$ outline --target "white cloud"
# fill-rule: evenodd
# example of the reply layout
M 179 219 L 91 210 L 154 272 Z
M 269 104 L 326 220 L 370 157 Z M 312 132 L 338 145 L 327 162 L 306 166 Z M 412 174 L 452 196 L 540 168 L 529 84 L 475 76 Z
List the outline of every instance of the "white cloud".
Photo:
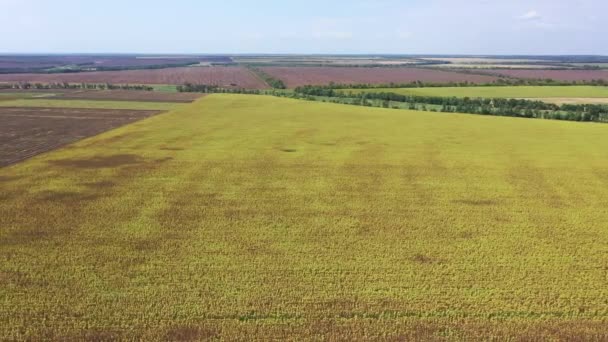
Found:
M 532 21 L 541 20 L 542 18 L 542 16 L 535 10 L 531 10 L 526 13 L 518 17 L 519 20 L 528 21 Z

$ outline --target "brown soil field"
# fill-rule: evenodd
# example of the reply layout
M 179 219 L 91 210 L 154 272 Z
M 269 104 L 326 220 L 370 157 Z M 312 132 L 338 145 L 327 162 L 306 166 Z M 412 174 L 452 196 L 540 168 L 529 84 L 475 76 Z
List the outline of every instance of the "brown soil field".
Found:
M 490 73 L 498 76 L 502 75 L 513 78 L 534 79 L 550 79 L 562 81 L 588 81 L 600 79 L 607 80 L 608 82 L 608 70 L 507 70 L 494 69 L 490 70 L 484 70 L 484 73 Z
M 159 113 L 158 111 L 117 110 L 100 109 L 33 108 L 23 108 L 9 107 L 0 109 L 0 156 L 0 168 L 73 142 Z
M 205 95 L 204 94 L 196 93 L 172 93 L 168 92 L 146 91 L 113 90 L 106 90 L 104 91 L 84 91 L 67 93 L 56 96 L 55 98 L 62 99 L 100 100 L 125 101 L 161 102 L 189 103 Z
M 27 82 L 50 83 L 101 83 L 124 84 L 170 84 L 177 85 L 188 83 L 215 85 L 227 87 L 235 87 L 251 89 L 263 89 L 268 87 L 264 82 L 245 68 L 239 67 L 184 67 L 180 68 L 173 68 L 150 70 L 140 70 L 93 72 L 50 74 L 0 74 L 0 82 Z
M 274 77 L 283 80 L 289 88 L 306 85 L 326 85 L 332 82 L 340 84 L 359 84 L 363 83 L 374 84 L 403 83 L 407 83 L 418 81 L 436 83 L 463 82 L 467 81 L 473 83 L 488 83 L 499 79 L 493 76 L 476 75 L 438 70 L 415 68 L 385 68 L 379 67 L 375 68 L 323 67 L 265 67 L 261 70 Z

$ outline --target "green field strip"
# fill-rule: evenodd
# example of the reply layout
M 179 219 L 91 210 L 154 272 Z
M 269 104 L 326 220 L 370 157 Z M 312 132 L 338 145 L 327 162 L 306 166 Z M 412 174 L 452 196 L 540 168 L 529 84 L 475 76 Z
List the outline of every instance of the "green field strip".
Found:
M 160 110 L 164 111 L 174 109 L 184 106 L 186 104 L 178 103 L 154 102 L 130 101 L 89 100 L 50 99 L 33 99 L 23 99 L 0 101 L 0 106 L 5 107 L 38 107 L 61 108 L 82 108 L 105 109 L 119 109 L 142 110 Z

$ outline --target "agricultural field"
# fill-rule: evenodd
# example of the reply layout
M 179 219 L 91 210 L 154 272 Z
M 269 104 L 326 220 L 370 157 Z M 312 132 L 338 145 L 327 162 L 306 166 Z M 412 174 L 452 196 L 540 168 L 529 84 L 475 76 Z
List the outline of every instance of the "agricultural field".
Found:
M 91 72 L 46 74 L 0 74 L 0 82 L 64 83 L 100 83 L 123 84 L 146 84 L 179 85 L 186 83 L 205 84 L 233 88 L 263 89 L 268 87 L 262 80 L 258 78 L 247 69 L 242 67 L 226 66 L 216 67 L 193 67 L 171 68 L 148 70 L 138 70 Z
M 608 70 L 513 70 L 495 69 L 493 70 L 484 70 L 484 73 L 492 74 L 501 77 L 501 76 L 514 78 L 527 79 L 551 79 L 559 81 L 586 81 L 601 80 L 608 81 Z
M 544 61 L 540 59 L 528 58 L 515 58 L 511 59 L 505 58 L 494 58 L 472 57 L 450 57 L 442 58 L 438 57 L 426 58 L 426 56 L 423 60 L 438 62 L 443 62 L 443 64 L 437 64 L 432 66 L 447 69 L 479 69 L 502 68 L 512 68 L 516 69 L 525 68 L 527 69 L 536 68 L 542 69 L 555 68 L 557 64 L 552 64 L 548 61 Z
M 408 83 L 418 81 L 434 83 L 463 82 L 480 83 L 490 83 L 498 79 L 497 77 L 482 75 L 478 75 L 439 70 L 416 68 L 390 68 L 376 67 L 372 68 L 360 67 L 353 68 L 345 67 L 263 67 L 262 70 L 273 77 L 281 80 L 290 88 L 306 85 L 327 85 L 331 83 L 344 84 L 358 84 L 362 83 L 375 84 L 402 83 Z
M 263 96 L 214 94 L 167 112 L 87 139 L 0 170 L 0 280 L 0 335 L 9 340 L 190 340 L 213 339 L 238 340 L 608 340 L 608 256 L 607 252 L 608 140 L 607 125 L 357 107 Z
M 159 111 L 103 109 L 60 108 L 0 107 L 0 119 L 2 123 L 0 127 L 0 167 L 8 165 L 51 150 L 70 143 L 150 116 L 159 113 Z
M 18 92 L 0 92 L 0 101 L 5 101 L 30 98 L 30 99 L 35 98 L 41 98 L 54 97 L 60 95 L 62 95 L 55 92 L 41 93 Z
M 119 90 L 99 90 L 97 91 L 91 91 L 71 92 L 59 95 L 57 98 L 66 99 L 99 100 L 122 101 L 166 102 L 190 103 L 204 95 L 197 93 L 183 93 L 173 92 L 151 91 Z
M 562 98 L 558 97 L 553 97 L 549 98 L 533 98 L 536 100 L 544 102 L 553 103 L 558 105 L 569 104 L 597 104 L 601 105 L 604 104 L 608 105 L 608 98 L 596 98 L 574 97 L 576 98 L 566 97 Z
M 12 90 L 4 92 L 0 91 L 0 101 L 11 99 L 54 99 L 93 100 L 125 101 L 146 102 L 164 102 L 189 103 L 205 95 L 198 93 L 184 93 L 161 91 L 120 90 L 84 90 L 62 89 L 45 89 L 43 90 L 29 89 L 27 90 Z
M 177 108 L 186 104 L 182 103 L 168 102 L 140 101 L 112 100 L 92 100 L 70 99 L 64 99 L 53 97 L 47 97 L 43 98 L 25 98 L 7 99 L 3 101 L 0 98 L 0 107 L 14 107 L 37 108 L 68 108 L 103 109 L 118 109 L 141 110 L 148 110 L 165 111 Z
M 535 58 L 503 58 L 481 57 L 470 56 L 466 57 L 423 57 L 424 60 L 438 61 L 456 64 L 475 64 L 479 65 L 484 64 L 509 64 L 536 63 L 540 63 L 545 62 L 541 59 Z
M 231 58 L 237 63 L 256 66 L 316 66 L 320 65 L 327 66 L 385 66 L 406 65 L 404 66 L 419 64 L 425 62 L 419 59 L 404 57 L 370 56 L 293 56 L 239 56 Z
M 361 89 L 347 89 L 342 91 L 347 92 L 358 93 L 365 92 L 387 92 L 405 95 L 431 96 L 448 97 L 492 98 L 587 98 L 608 99 L 608 87 L 592 86 L 490 86 L 488 87 L 438 87 L 416 88 L 383 88 Z

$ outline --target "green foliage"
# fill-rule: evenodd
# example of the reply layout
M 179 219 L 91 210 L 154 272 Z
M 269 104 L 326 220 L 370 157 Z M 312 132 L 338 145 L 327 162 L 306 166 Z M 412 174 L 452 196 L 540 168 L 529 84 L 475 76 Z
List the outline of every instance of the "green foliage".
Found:
M 582 85 L 599 86 L 607 86 L 608 82 L 602 79 L 587 81 L 558 81 L 550 79 L 524 79 L 500 78 L 494 82 L 488 83 L 455 82 L 441 83 L 436 83 L 419 81 L 415 81 L 407 83 L 368 84 L 343 84 L 331 83 L 325 86 L 314 86 L 329 89 L 367 89 L 390 88 L 428 88 L 437 87 L 441 88 L 460 87 L 494 87 L 517 86 L 578 86 Z
M 155 90 L 154 86 L 146 85 L 115 84 L 106 83 L 102 84 L 90 83 L 38 83 L 23 82 L 19 83 L 8 83 L 0 84 L 0 89 L 30 90 L 31 89 L 41 90 L 48 89 L 72 89 L 95 90 L 128 90 L 151 91 Z
M 384 107 L 385 102 L 394 102 L 407 104 L 424 105 L 420 110 L 426 110 L 426 105 L 432 105 L 432 110 L 436 110 L 435 106 L 439 106 L 442 112 L 448 112 L 518 117 L 550 119 L 577 121 L 587 121 L 604 122 L 608 121 L 608 105 L 570 104 L 559 105 L 545 102 L 520 99 L 498 98 L 441 97 L 437 96 L 424 96 L 400 94 L 392 92 L 369 92 L 365 91 L 349 92 L 340 91 L 329 87 L 315 86 L 297 87 L 294 92 L 304 98 L 310 100 L 329 97 L 335 98 L 342 103 L 355 104 L 368 106 L 373 105 Z
M 403 95 L 431 96 L 444 97 L 496 98 L 608 98 L 608 87 L 596 86 L 573 86 L 500 86 L 482 87 L 478 86 L 464 87 L 436 87 L 414 88 L 384 88 L 362 89 L 346 89 L 337 91 L 345 93 L 377 92 L 392 93 Z

